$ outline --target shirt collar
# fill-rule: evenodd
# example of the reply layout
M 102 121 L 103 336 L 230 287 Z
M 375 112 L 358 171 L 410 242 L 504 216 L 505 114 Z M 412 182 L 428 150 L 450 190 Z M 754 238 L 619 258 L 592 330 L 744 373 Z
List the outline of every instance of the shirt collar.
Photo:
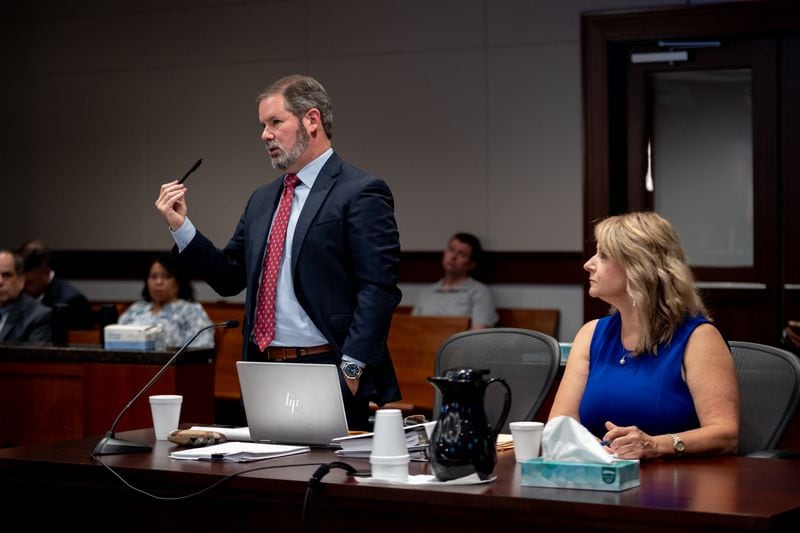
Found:
M 331 156 L 333 152 L 333 148 L 329 148 L 319 156 L 310 162 L 296 173 L 300 181 L 311 190 L 321 170 L 327 161 Z
M 444 278 L 440 280 L 435 288 L 435 292 L 446 292 L 444 293 L 453 292 L 460 292 L 468 290 L 473 281 L 472 277 L 468 277 L 463 283 L 458 286 L 454 288 L 445 288 L 444 285 L 445 281 Z

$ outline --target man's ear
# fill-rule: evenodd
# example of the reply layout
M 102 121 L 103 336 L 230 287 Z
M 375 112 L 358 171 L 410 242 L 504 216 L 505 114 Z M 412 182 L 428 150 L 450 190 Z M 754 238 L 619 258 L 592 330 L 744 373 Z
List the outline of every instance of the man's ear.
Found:
M 321 114 L 317 108 L 310 108 L 307 112 L 303 119 L 305 125 L 308 131 L 311 135 L 315 135 L 321 128 Z

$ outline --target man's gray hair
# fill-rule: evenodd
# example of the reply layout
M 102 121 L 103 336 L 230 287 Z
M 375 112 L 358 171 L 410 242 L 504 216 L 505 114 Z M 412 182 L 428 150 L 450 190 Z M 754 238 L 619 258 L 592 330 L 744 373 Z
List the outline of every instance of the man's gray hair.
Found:
M 320 113 L 322 126 L 328 139 L 332 138 L 333 123 L 332 102 L 326 90 L 317 80 L 308 76 L 298 75 L 290 75 L 275 82 L 262 91 L 257 98 L 257 104 L 264 99 L 279 94 L 284 96 L 287 110 L 300 119 L 312 108 L 318 109 Z

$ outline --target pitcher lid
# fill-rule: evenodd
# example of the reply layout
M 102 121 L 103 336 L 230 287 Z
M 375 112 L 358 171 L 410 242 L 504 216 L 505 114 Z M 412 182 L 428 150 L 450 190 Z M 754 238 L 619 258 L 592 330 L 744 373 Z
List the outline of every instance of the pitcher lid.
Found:
M 491 371 L 488 369 L 477 369 L 466 367 L 459 367 L 446 370 L 443 377 L 448 380 L 465 381 L 471 381 L 482 380 L 483 376 L 488 375 Z

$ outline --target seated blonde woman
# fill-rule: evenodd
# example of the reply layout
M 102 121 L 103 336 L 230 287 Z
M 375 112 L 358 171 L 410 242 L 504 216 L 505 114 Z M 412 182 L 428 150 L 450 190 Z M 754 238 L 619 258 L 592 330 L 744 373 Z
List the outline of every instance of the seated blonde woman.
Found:
M 694 286 L 693 277 L 674 229 L 668 221 L 655 213 L 639 212 L 606 218 L 595 226 L 596 254 L 583 265 L 589 276 L 589 294 L 612 305 L 610 315 L 587 323 L 578 332 L 573 343 L 566 368 L 549 417 L 567 415 L 576 419 L 607 445 L 607 450 L 625 459 L 648 459 L 700 454 L 723 454 L 736 452 L 739 431 L 739 395 L 732 356 L 726 342 L 712 322 Z

